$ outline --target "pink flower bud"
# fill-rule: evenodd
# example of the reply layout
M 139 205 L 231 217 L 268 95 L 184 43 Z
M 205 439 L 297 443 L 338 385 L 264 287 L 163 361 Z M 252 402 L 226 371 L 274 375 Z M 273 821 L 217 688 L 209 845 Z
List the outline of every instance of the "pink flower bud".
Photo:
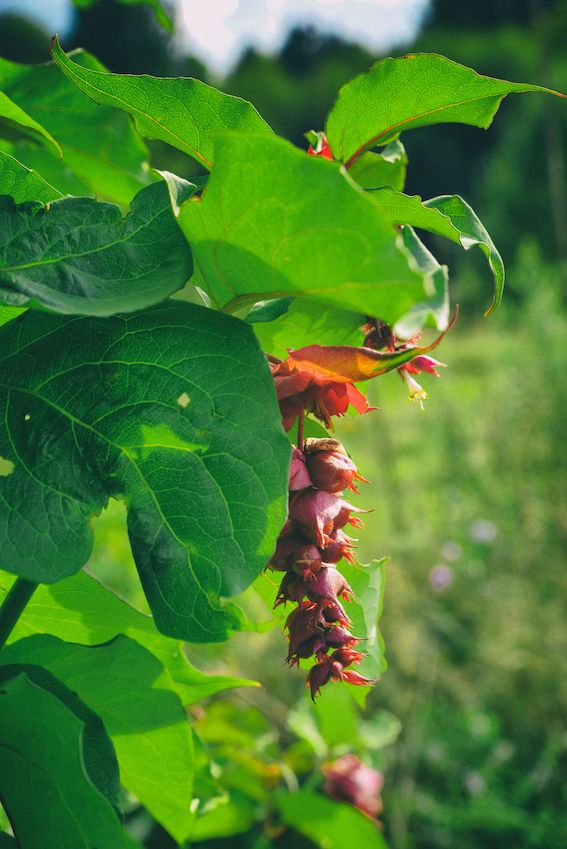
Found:
M 345 449 L 339 441 L 331 438 L 307 439 L 305 445 L 306 463 L 314 485 L 318 488 L 326 491 L 336 493 L 348 488 L 356 490 L 353 479 L 365 480 L 358 473 L 355 465 L 346 453 Z
M 362 512 L 367 512 L 355 507 L 347 502 L 338 495 L 320 490 L 308 489 L 294 496 L 290 504 L 289 516 L 297 522 L 306 538 L 320 547 L 325 547 L 329 542 L 331 534 L 336 530 L 343 527 L 347 522 L 355 523 L 350 517 L 351 511 Z
M 346 535 L 341 529 L 332 533 L 329 538 L 329 542 L 321 552 L 322 559 L 328 563 L 337 563 L 343 558 L 353 565 L 357 560 L 352 550 L 353 546 L 353 540 Z
M 320 661 L 310 669 L 307 676 L 306 685 L 310 687 L 312 700 L 315 701 L 316 695 L 320 692 L 320 688 L 326 684 L 330 680 L 341 680 L 343 672 L 340 664 L 328 657 Z
M 341 648 L 332 652 L 332 659 L 338 661 L 344 667 L 348 666 L 354 663 L 359 664 L 363 658 L 363 654 L 351 648 Z
M 293 447 L 289 478 L 289 491 L 295 491 L 304 489 L 313 486 L 306 463 L 305 455 L 297 447 Z
M 359 642 L 359 638 L 354 637 L 347 629 L 338 625 L 327 630 L 325 637 L 325 641 L 326 645 L 332 648 L 349 648 L 355 645 Z
M 402 367 L 412 374 L 418 374 L 422 372 L 426 372 L 439 377 L 436 367 L 446 367 L 446 364 L 426 355 L 419 355 L 407 363 Z
M 353 592 L 348 583 L 342 575 L 334 566 L 326 564 L 322 564 L 321 568 L 314 574 L 312 578 L 308 583 L 308 593 L 311 600 L 316 601 L 320 599 L 329 599 L 336 602 L 339 596 L 350 602 Z
M 325 629 L 326 623 L 319 605 L 311 603 L 306 603 L 295 609 L 288 617 L 285 626 L 288 630 L 289 642 L 288 662 L 293 662 L 293 657 L 308 657 L 325 646 Z
M 344 670 L 344 679 L 349 683 L 354 685 L 367 686 L 372 686 L 376 683 L 375 680 L 365 677 L 361 675 L 357 672 L 353 670 Z
M 326 779 L 324 789 L 326 793 L 337 800 L 349 803 L 374 819 L 382 810 L 381 792 L 384 781 L 382 774 L 375 770 L 365 765 L 353 753 L 343 756 L 332 763 L 324 767 L 322 771 Z

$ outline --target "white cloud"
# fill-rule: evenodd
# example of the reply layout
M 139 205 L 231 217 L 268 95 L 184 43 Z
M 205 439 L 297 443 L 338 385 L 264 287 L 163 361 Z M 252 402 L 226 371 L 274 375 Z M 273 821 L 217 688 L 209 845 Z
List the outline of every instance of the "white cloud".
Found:
M 278 49 L 290 27 L 299 24 L 313 24 L 323 31 L 330 32 L 359 42 L 373 51 L 379 52 L 410 39 L 415 33 L 429 0 L 180 0 L 179 21 L 186 46 L 218 74 L 222 74 L 234 64 L 245 46 L 252 45 L 263 51 L 270 52 Z

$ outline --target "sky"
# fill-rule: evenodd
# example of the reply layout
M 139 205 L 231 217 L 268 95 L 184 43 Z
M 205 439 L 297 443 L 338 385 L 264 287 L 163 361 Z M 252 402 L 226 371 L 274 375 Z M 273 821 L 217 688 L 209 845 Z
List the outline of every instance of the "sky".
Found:
M 418 28 L 423 12 L 428 5 L 428 0 L 175 0 L 175 17 L 180 44 L 203 61 L 215 73 L 221 76 L 231 69 L 245 48 L 251 45 L 264 52 L 276 51 L 284 40 L 290 27 L 297 24 L 314 24 L 322 31 L 335 34 L 359 42 L 374 52 L 381 52 L 410 40 Z M 70 0 L 0 0 L 0 11 L 16 11 L 28 14 L 39 21 L 50 31 L 64 35 L 71 22 L 72 8 Z

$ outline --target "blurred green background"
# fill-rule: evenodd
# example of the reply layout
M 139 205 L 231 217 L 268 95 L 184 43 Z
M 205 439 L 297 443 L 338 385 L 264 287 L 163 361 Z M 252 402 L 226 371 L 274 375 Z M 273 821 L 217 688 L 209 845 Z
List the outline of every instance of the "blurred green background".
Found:
M 381 411 L 339 423 L 337 430 L 364 475 L 373 481 L 358 500 L 375 508 L 360 535 L 360 561 L 390 555 L 382 629 L 390 667 L 370 698 L 366 717 L 399 716 L 403 730 L 389 734 L 376 762 L 385 772 L 383 831 L 392 849 L 548 849 L 567 845 L 567 597 L 564 415 L 567 409 L 567 322 L 564 303 L 567 278 L 567 108 L 550 97 L 524 96 L 507 100 L 489 132 L 449 125 L 409 133 L 403 139 L 409 154 L 408 192 L 429 196 L 459 192 L 474 206 L 502 253 L 508 273 L 506 298 L 497 315 L 482 319 L 492 285 L 480 257 L 462 255 L 433 240 L 433 249 L 453 270 L 453 299 L 461 304 L 461 319 L 437 354 L 450 367 L 423 382 L 430 394 L 424 413 L 406 403 L 403 385 L 395 373 L 376 381 L 369 394 Z M 171 36 L 158 27 L 149 8 L 104 2 L 75 13 L 63 46 L 85 46 L 112 70 L 168 75 L 193 74 L 252 101 L 276 130 L 302 146 L 306 129 L 320 129 L 339 86 L 378 59 L 361 46 L 307 27 L 293 29 L 276 55 L 267 56 L 250 47 L 225 80 L 213 79 L 202 62 L 173 50 Z M 567 92 L 567 2 L 537 0 L 464 3 L 440 0 L 431 3 L 415 41 L 394 52 L 435 51 L 494 76 L 542 84 Z M 289 746 L 289 710 L 303 695 L 303 675 L 280 666 L 285 650 L 278 629 L 267 633 L 237 635 L 228 649 L 192 648 L 192 657 L 203 666 L 253 676 L 266 685 L 265 691 L 243 691 L 232 698 L 244 713 L 253 704 Z M 97 546 L 90 569 L 116 589 L 143 606 L 134 580 L 121 510 L 114 508 L 97 520 Z M 47 60 L 49 36 L 21 2 L 21 9 L 0 15 L 0 56 L 25 63 Z M 178 173 L 191 174 L 193 165 L 183 155 L 154 144 L 154 162 Z M 245 838 L 226 838 L 215 846 L 249 846 Z M 169 847 L 163 835 L 150 846 Z

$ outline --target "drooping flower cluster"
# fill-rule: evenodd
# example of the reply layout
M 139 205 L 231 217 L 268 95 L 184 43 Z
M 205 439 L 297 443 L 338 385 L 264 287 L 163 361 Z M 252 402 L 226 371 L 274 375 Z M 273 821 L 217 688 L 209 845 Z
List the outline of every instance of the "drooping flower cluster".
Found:
M 350 621 L 342 602 L 351 600 L 353 592 L 335 565 L 343 558 L 354 563 L 353 540 L 343 531 L 347 525 L 360 526 L 362 521 L 354 513 L 363 512 L 345 499 L 343 493 L 347 488 L 357 492 L 356 481 L 364 481 L 341 444 L 335 438 L 306 439 L 301 448 L 294 447 L 290 471 L 290 490 L 288 519 L 279 537 L 276 550 L 269 564 L 270 568 L 284 572 L 274 606 L 291 602 L 298 604 L 285 621 L 289 642 L 287 661 L 291 666 L 313 656 L 316 662 L 308 673 L 307 680 L 313 698 L 329 680 L 345 680 L 354 684 L 369 685 L 371 681 L 348 667 L 361 661 L 362 655 L 356 648 L 360 640 L 349 631 Z
M 279 536 L 276 549 L 268 566 L 284 573 L 274 606 L 291 602 L 297 605 L 286 620 L 289 643 L 287 662 L 292 666 L 304 659 L 316 659 L 306 678 L 313 699 L 328 680 L 344 680 L 363 685 L 373 683 L 349 667 L 360 662 L 363 656 L 358 650 L 360 639 L 349 632 L 350 621 L 342 602 L 351 600 L 352 591 L 336 565 L 342 559 L 355 563 L 353 540 L 344 532 L 347 525 L 359 527 L 363 524 L 356 513 L 365 512 L 344 498 L 344 490 L 358 492 L 356 481 L 365 481 L 339 441 L 329 438 L 303 440 L 303 426 L 305 414 L 312 414 L 328 428 L 332 428 L 332 416 L 343 416 L 351 404 L 360 414 L 373 409 L 354 384 L 392 370 L 432 370 L 438 362 L 424 355 L 442 339 L 424 348 L 415 346 L 413 341 L 400 344 L 388 326 L 374 319 L 367 319 L 365 347 L 312 345 L 290 352 L 284 361 L 268 355 L 285 430 L 289 431 L 298 420 L 297 447 L 293 448 L 289 482 L 289 508 L 287 520 Z

